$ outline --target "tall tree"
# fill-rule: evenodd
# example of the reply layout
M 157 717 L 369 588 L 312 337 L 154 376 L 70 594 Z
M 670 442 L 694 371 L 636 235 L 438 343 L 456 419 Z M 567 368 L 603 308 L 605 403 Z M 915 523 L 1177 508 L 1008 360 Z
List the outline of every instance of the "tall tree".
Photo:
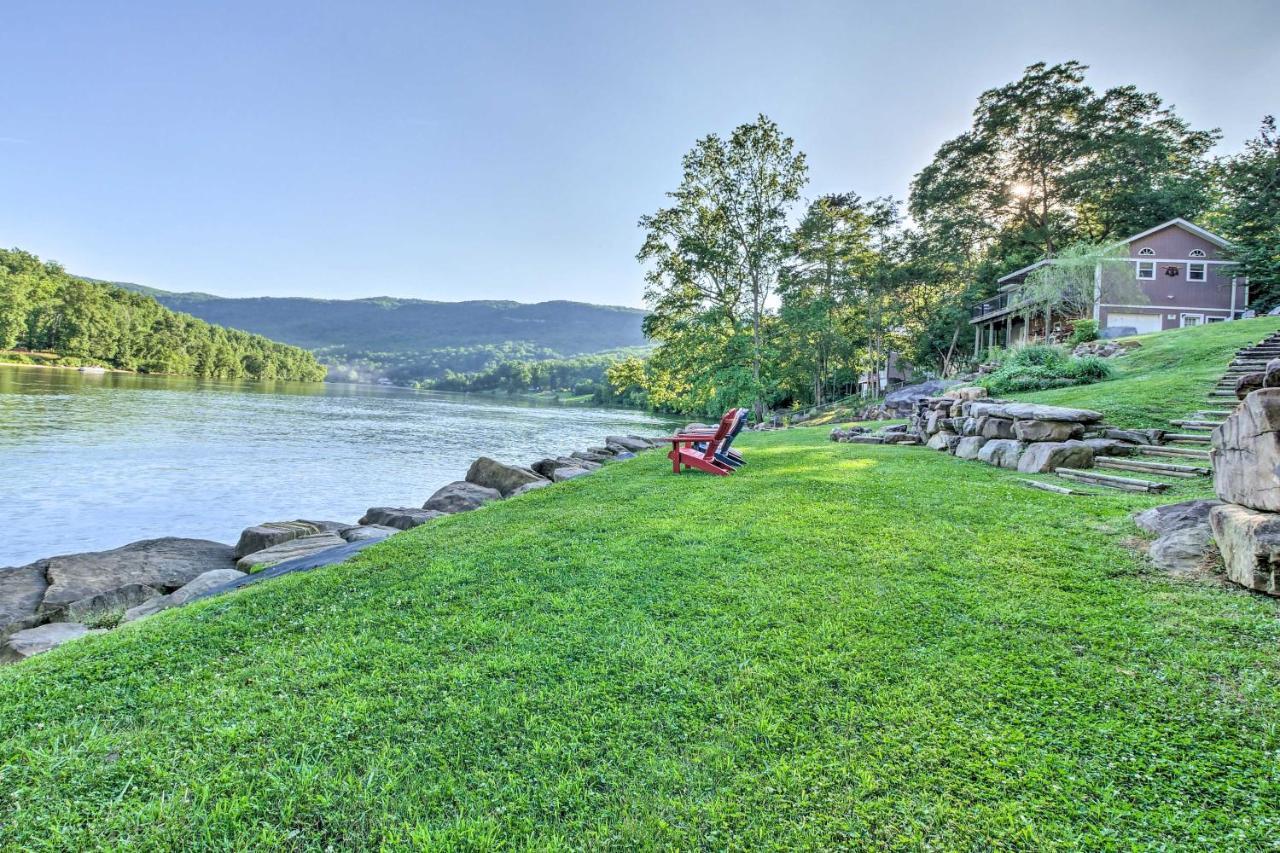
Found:
M 1240 272 L 1250 277 L 1251 302 L 1266 310 L 1280 303 L 1280 138 L 1274 116 L 1265 116 L 1258 137 L 1248 141 L 1240 154 L 1225 161 L 1221 168 L 1225 210 L 1221 223 L 1223 230 L 1236 244 L 1231 257 L 1241 262 Z
M 808 177 L 805 157 L 771 120 L 761 114 L 753 123 L 741 125 L 726 140 L 713 133 L 700 140 L 684 158 L 681 185 L 668 196 L 675 202 L 640 220 L 646 235 L 637 259 L 648 265 L 646 299 L 652 310 L 646 332 L 666 346 L 682 346 L 714 359 L 682 364 L 687 369 L 706 363 L 718 378 L 735 377 L 734 384 L 742 385 L 741 366 L 749 369 L 749 392 L 758 418 L 763 416 L 765 400 L 766 313 L 785 253 L 789 213 Z M 744 324 L 749 340 L 744 348 L 736 341 Z M 719 340 L 720 346 L 707 346 L 706 335 Z M 704 367 L 702 381 L 712 381 Z M 740 360 L 745 349 L 746 365 Z

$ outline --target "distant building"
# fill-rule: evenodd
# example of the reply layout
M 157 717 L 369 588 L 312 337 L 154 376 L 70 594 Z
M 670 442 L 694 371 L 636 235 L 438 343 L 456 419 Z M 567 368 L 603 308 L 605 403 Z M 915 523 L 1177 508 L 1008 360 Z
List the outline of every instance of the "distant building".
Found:
M 1248 303 L 1248 280 L 1233 274 L 1235 263 L 1220 257 L 1229 241 L 1178 217 L 1120 242 L 1127 247 L 1128 258 L 1107 259 L 1097 265 L 1092 313 L 1101 330 L 1142 334 L 1240 318 Z M 1070 316 L 1058 306 L 1032 305 L 1018 298 L 1028 274 L 1054 259 L 1045 259 L 1000 278 L 998 295 L 972 307 L 970 322 L 975 331 L 975 353 L 998 346 L 1065 337 L 1067 327 L 1081 316 Z M 1134 291 L 1132 287 L 1118 288 L 1122 278 L 1137 284 L 1146 301 L 1141 304 L 1121 304 L 1113 294 Z
M 890 351 L 884 367 L 878 371 L 879 377 L 879 383 L 875 383 L 876 371 L 864 371 L 859 377 L 859 394 L 865 397 L 876 393 L 877 388 L 880 393 L 903 384 L 913 376 L 913 366 L 903 359 L 897 351 Z

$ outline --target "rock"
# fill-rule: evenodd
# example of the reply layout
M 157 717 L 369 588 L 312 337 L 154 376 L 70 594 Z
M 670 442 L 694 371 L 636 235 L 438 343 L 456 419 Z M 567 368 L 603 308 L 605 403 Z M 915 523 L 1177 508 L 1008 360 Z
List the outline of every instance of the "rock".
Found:
M 1018 439 L 1027 442 L 1063 442 L 1073 438 L 1077 438 L 1083 434 L 1083 425 L 1079 423 L 1041 420 L 1016 420 L 1014 424 L 1014 431 Z
M 994 466 L 1011 469 L 1016 469 L 1020 458 L 1025 451 L 1027 445 L 1020 441 L 1008 439 L 995 439 L 987 442 L 980 450 L 977 456 L 978 460 Z
M 1103 420 L 1103 414 L 1095 411 L 1017 402 L 983 401 L 979 400 L 970 404 L 969 415 L 973 417 L 986 416 L 1002 417 L 1016 420 L 1055 421 L 1081 423 L 1091 423 Z
M 590 471 L 601 467 L 600 463 L 593 462 L 583 459 L 572 457 L 561 457 L 553 459 L 549 458 L 540 460 L 529 467 L 544 478 L 551 479 L 554 471 L 559 468 L 569 467 L 584 468 Z
M 311 535 L 326 531 L 319 523 L 301 520 L 268 522 L 247 528 L 241 533 L 232 557 L 237 560 L 247 554 L 256 552 L 298 537 Z
M 599 463 L 603 463 L 612 458 L 612 454 L 596 453 L 589 450 L 587 451 L 575 451 L 570 454 L 572 458 Z
M 0 649 L 0 661 L 15 662 L 48 651 L 70 641 L 99 631 L 92 631 L 81 623 L 54 622 L 45 625 L 16 632 L 10 636 Z
M 502 499 L 502 494 L 497 490 L 465 481 L 456 481 L 440 488 L 424 503 L 423 509 L 444 514 L 459 513 L 476 509 L 489 502 Z M 392 526 L 399 526 L 383 522 L 378 522 Z M 366 523 L 368 516 L 360 522 Z
M 1252 372 L 1241 376 L 1237 378 L 1234 389 L 1237 399 L 1242 400 L 1249 394 L 1264 387 L 1266 376 L 1265 372 Z
M 1138 445 L 1128 443 L 1107 438 L 1088 438 L 1083 440 L 1093 451 L 1095 456 L 1108 456 L 1117 457 L 1133 455 L 1139 450 Z
M 236 562 L 236 568 L 243 572 L 248 572 L 256 567 L 260 569 L 295 558 L 311 555 L 335 547 L 347 544 L 340 535 L 332 532 L 326 532 L 290 540 L 270 547 L 261 551 L 246 555 Z
M 543 480 L 541 481 L 528 483 L 516 489 L 509 497 L 516 497 L 527 492 L 544 488 L 552 484 L 550 480 Z
M 368 509 L 366 513 L 360 520 L 361 525 L 374 525 L 393 528 L 401 531 L 410 529 L 447 514 L 438 510 L 409 507 L 374 507 Z
M 1280 476 L 1277 472 L 1280 460 L 1280 388 L 1267 388 L 1250 393 L 1224 423 L 1214 428 L 1211 438 L 1214 492 L 1224 501 L 1267 512 L 1280 512 Z
M 554 470 L 551 478 L 553 482 L 562 482 L 592 473 L 587 469 L 578 467 L 570 467 L 566 466 L 557 468 Z
M 917 401 L 926 398 L 936 397 L 950 388 L 961 384 L 952 380 L 931 380 L 926 382 L 901 388 L 887 394 L 884 400 L 884 406 L 888 409 L 905 413 L 911 409 Z
M 134 584 L 150 586 L 163 591 L 176 589 L 208 570 L 231 567 L 233 547 L 203 539 L 162 538 L 139 541 L 113 550 L 52 557 L 44 561 L 49 585 L 40 607 L 41 612 L 52 615 L 74 602 Z
M 1102 437 L 1136 445 L 1155 445 L 1161 442 L 1164 431 L 1155 429 L 1141 430 L 1131 430 L 1111 428 L 1102 429 Z
M 941 396 L 956 400 L 976 400 L 988 397 L 988 390 L 980 386 L 965 386 L 951 388 L 945 391 Z
M 558 460 L 563 466 L 578 467 L 583 467 L 590 471 L 598 470 L 599 468 L 603 467 L 601 463 L 574 457 L 559 457 Z
M 644 445 L 646 449 L 651 449 L 658 446 L 658 443 L 653 439 L 643 436 L 632 434 L 628 434 L 626 437 L 632 440 L 640 443 Z M 814 412 L 815 416 L 818 413 Z
M 608 458 L 612 458 L 614 455 L 614 451 L 606 447 L 589 447 L 586 452 L 592 454 Z
M 344 528 L 339 534 L 347 543 L 370 540 L 378 541 L 400 532 L 400 530 L 389 526 L 377 525 L 361 525 Z
M 976 436 L 978 432 L 978 419 L 973 417 L 966 417 L 961 425 L 960 434 L 967 437 Z
M 246 576 L 245 572 L 229 569 L 222 569 L 204 573 L 187 584 L 167 596 L 171 603 L 170 606 L 181 606 L 193 599 L 231 582 Z
M 472 463 L 465 477 L 465 481 L 499 491 L 504 498 L 523 485 L 545 479 L 530 469 L 501 463 L 488 457 L 480 457 Z
M 1210 509 L 1210 524 L 1229 579 L 1246 588 L 1274 596 L 1280 596 L 1280 515 L 1231 504 L 1223 504 Z
M 1019 460 L 1017 470 L 1024 473 L 1050 473 L 1058 467 L 1077 468 L 1089 468 L 1093 466 L 1093 451 L 1088 445 L 1078 441 L 1065 442 L 1040 442 L 1029 444 Z
M 1199 499 L 1155 507 L 1133 514 L 1133 520 L 1138 527 L 1146 532 L 1161 536 L 1179 529 L 1201 525 L 1208 525 L 1210 513 L 1213 507 L 1222 505 L 1222 501 Z
M 980 436 L 966 436 L 959 439 L 955 448 L 954 454 L 957 458 L 966 459 L 976 459 L 982 447 L 986 444 L 988 440 Z
M 930 438 L 926 446 L 932 449 L 942 451 L 951 451 L 960 440 L 960 436 L 950 431 L 939 431 Z
M 1159 538 L 1149 547 L 1148 554 L 1153 563 L 1159 568 L 1173 575 L 1187 575 L 1195 573 L 1204 567 L 1207 555 L 1214 546 L 1213 535 L 1207 523 L 1201 527 L 1193 527 L 1174 531 Z
M 904 432 L 885 432 L 880 435 L 882 439 L 882 443 L 889 445 L 903 445 L 922 444 L 918 436 Z
M 149 585 L 131 584 L 70 603 L 62 612 L 66 617 L 76 621 L 83 621 L 91 615 L 119 609 L 123 611 L 162 595 L 161 591 Z
M 632 452 L 637 452 L 649 449 L 652 445 L 647 441 L 634 436 L 606 436 L 606 445 L 612 444 L 616 444 L 621 446 Z
M 1264 375 L 1263 387 L 1270 388 L 1280 387 L 1280 358 L 1275 358 L 1268 361 L 1265 366 Z
M 45 560 L 26 566 L 0 569 L 0 639 L 15 631 L 31 627 L 41 621 L 37 611 L 48 586 L 45 575 Z
M 635 458 L 635 454 L 628 451 L 624 451 L 616 454 L 614 458 L 618 460 L 630 459 Z
M 121 619 L 121 624 L 126 624 L 173 607 L 169 595 L 163 595 L 146 601 L 127 610 Z
M 990 439 L 1013 439 L 1015 435 L 1014 427 L 1015 422 L 1007 419 L 995 417 L 978 418 L 977 433 L 983 437 Z

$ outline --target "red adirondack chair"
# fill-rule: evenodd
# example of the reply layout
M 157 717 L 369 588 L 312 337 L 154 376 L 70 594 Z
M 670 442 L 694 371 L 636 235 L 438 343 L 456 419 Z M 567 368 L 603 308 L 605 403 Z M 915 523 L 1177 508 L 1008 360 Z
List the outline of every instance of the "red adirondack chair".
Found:
M 716 452 L 736 423 L 738 410 L 733 407 L 722 417 L 714 433 L 706 432 L 681 433 L 667 439 L 672 443 L 672 448 L 667 457 L 672 460 L 674 473 L 681 474 L 682 467 L 700 470 L 714 475 L 725 476 L 732 474 L 734 469 L 716 458 Z M 705 444 L 704 450 L 695 449 L 694 444 Z

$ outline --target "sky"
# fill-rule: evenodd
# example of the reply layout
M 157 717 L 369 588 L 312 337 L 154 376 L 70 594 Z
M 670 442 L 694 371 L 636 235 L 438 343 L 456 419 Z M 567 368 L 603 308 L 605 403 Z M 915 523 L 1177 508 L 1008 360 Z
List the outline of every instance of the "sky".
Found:
M 1032 62 L 1084 61 L 1095 89 L 1130 83 L 1159 94 L 1196 128 L 1221 128 L 1220 154 L 1238 150 L 1266 114 L 1280 112 L 1280 0 L 1121 2 L 605 2 L 225 2 L 4 0 L 0 42 L 0 245 L 20 247 L 92 277 L 229 296 L 402 297 L 440 299 L 574 300 L 639 307 L 643 289 L 638 218 L 660 207 L 679 179 L 680 157 L 700 138 L 768 114 L 807 153 L 811 172 L 805 198 L 844 191 L 901 197 L 941 143 L 967 129 L 979 93 L 1014 80 Z

